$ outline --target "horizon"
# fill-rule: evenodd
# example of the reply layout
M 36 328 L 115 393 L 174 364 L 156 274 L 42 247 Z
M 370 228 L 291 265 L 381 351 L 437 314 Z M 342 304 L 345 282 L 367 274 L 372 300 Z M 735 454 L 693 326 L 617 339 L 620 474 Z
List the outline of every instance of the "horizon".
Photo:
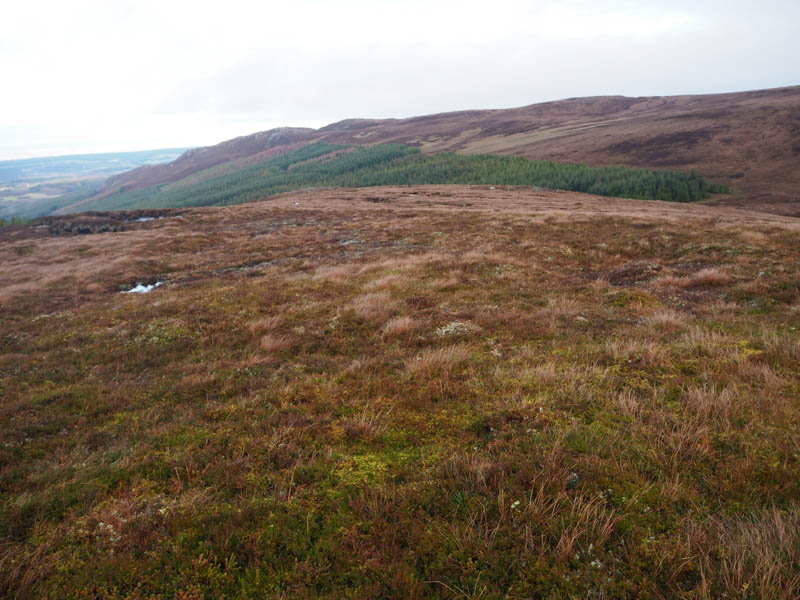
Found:
M 400 120 L 426 116 L 430 114 L 444 114 L 448 113 L 475 110 L 506 110 L 547 103 L 564 101 L 581 98 L 614 97 L 643 98 L 651 98 L 681 96 L 698 96 L 719 95 L 789 89 L 795 87 L 800 87 L 800 83 L 766 88 L 754 88 L 718 91 L 703 93 L 657 94 L 591 94 L 584 96 L 576 96 L 547 99 L 520 105 L 503 107 L 488 106 L 474 107 L 437 113 L 416 114 L 403 116 L 373 116 L 369 117 L 353 116 L 347 116 L 336 120 L 315 125 L 281 124 L 245 132 L 207 143 L 191 144 L 177 144 L 155 147 L 142 147 L 121 149 L 114 147 L 91 151 L 66 152 L 62 153 L 7 156 L 0 153 L 0 162 L 4 162 L 53 158 L 63 158 L 121 153 L 131 153 L 153 151 L 181 150 L 186 151 L 197 148 L 213 146 L 223 142 L 261 132 L 284 127 L 295 128 L 309 127 L 316 130 L 344 120 L 357 119 L 395 119 Z
M 2 160 L 186 146 L 197 147 L 281 126 L 320 126 L 349 118 L 403 118 L 451 111 L 515 107 L 567 98 L 607 95 L 644 96 L 696 95 L 793 86 L 800 82 L 800 43 L 793 24 L 800 20 L 800 4 L 787 0 L 766 0 L 756 9 L 715 0 L 640 3 L 624 0 L 602 2 L 498 0 L 490 11 L 474 0 L 455 9 L 447 2 L 378 3 L 354 0 L 330 6 L 316 0 L 303 0 L 290 6 L 254 6 L 244 0 L 233 0 L 222 10 L 213 3 L 177 1 L 164 6 L 154 0 L 110 4 L 92 0 L 66 5 L 50 0 L 9 5 L 5 17 L 15 27 L 0 34 L 0 68 L 14 89 L 0 98 L 0 156 Z
M 113 149 L 105 151 L 89 152 L 84 152 L 61 154 L 26 156 L 7 158 L 0 157 L 0 163 L 11 162 L 32 161 L 51 158 L 56 159 L 78 158 L 114 154 L 132 154 L 148 152 L 169 151 L 174 151 L 179 150 L 186 151 L 199 147 L 197 146 L 179 146 L 152 148 L 140 148 L 129 150 L 125 150 Z

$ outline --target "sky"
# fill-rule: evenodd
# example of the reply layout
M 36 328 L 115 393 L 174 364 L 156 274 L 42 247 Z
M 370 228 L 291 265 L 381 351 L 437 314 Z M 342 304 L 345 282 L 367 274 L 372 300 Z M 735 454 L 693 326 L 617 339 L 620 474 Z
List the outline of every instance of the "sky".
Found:
M 730 92 L 800 84 L 800 0 L 558 0 L 336 0 L 250 1 L 236 0 L 3 0 L 0 13 L 0 159 L 66 154 L 210 145 L 237 136 L 282 126 L 318 127 L 346 118 L 404 117 L 471 108 L 505 108 L 570 97 L 601 95 L 639 96 Z

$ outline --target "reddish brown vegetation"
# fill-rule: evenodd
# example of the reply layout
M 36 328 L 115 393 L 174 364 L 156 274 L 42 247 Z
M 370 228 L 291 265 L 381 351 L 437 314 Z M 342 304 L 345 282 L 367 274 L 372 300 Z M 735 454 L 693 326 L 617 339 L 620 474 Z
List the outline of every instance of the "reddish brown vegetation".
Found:
M 26 598 L 247 598 L 251 597 L 792 598 L 798 596 L 800 441 L 800 268 L 797 219 L 710 207 L 623 200 L 529 190 L 446 186 L 295 193 L 251 205 L 186 211 L 117 232 L 64 236 L 36 226 L 4 229 L 0 239 L 0 596 Z M 136 282 L 166 282 L 146 295 L 120 294 Z
M 437 114 L 407 119 L 366 120 L 351 119 L 316 130 L 283 128 L 234 139 L 211 147 L 191 151 L 168 166 L 145 166 L 112 179 L 104 195 L 124 187 L 128 190 L 172 182 L 216 164 L 250 164 L 259 157 L 296 149 L 300 145 L 321 140 L 332 143 L 367 144 L 394 142 L 419 146 L 426 152 L 449 151 L 510 154 L 531 158 L 595 165 L 621 165 L 689 170 L 694 169 L 710 180 L 728 184 L 739 193 L 713 202 L 720 205 L 739 206 L 773 213 L 800 216 L 800 154 L 796 151 L 800 124 L 800 86 L 777 89 L 714 95 L 630 98 L 619 96 L 577 98 L 502 110 L 480 110 Z

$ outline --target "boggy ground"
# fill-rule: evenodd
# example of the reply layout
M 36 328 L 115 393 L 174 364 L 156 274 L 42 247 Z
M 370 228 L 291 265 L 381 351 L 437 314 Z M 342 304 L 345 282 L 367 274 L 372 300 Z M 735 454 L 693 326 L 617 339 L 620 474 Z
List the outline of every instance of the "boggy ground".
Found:
M 128 231 L 55 236 L 69 227 L 35 226 L 2 230 L 0 281 L 0 588 L 5 596 L 25 598 L 660 598 L 794 598 L 800 593 L 800 262 L 797 220 L 722 209 L 517 189 L 425 187 L 302 192 L 243 206 L 164 213 L 165 218 L 127 224 Z M 117 292 L 157 279 L 166 283 L 145 296 Z

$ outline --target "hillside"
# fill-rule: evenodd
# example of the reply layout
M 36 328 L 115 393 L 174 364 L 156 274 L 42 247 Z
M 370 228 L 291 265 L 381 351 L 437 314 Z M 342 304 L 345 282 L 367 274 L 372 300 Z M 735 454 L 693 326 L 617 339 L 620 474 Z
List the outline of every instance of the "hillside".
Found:
M 616 199 L 569 192 L 444 185 L 301 191 L 238 206 L 66 215 L 0 231 L 0 596 L 15 598 L 675 598 L 795 598 L 800 596 L 800 280 L 799 219 L 696 204 Z M 120 293 L 159 283 L 150 293 Z
M 217 206 L 243 203 L 285 192 L 305 188 L 368 187 L 386 185 L 461 184 L 484 185 L 512 185 L 585 192 L 614 197 L 685 202 L 704 200 L 713 194 L 730 191 L 695 174 L 621 167 L 592 167 L 531 160 L 511 156 L 444 153 L 426 154 L 415 148 L 399 144 L 379 144 L 368 146 L 349 146 L 318 142 L 245 166 L 237 162 L 237 169 L 231 169 L 229 163 L 201 171 L 174 183 L 143 188 L 90 199 L 79 203 L 81 210 L 108 210 L 194 206 Z
M 231 172 L 260 160 L 318 141 L 339 144 L 360 144 L 400 143 L 420 148 L 424 153 L 444 152 L 508 154 L 527 158 L 593 165 L 623 165 L 697 172 L 711 181 L 731 186 L 737 193 L 728 198 L 713 200 L 718 204 L 740 206 L 779 214 L 800 215 L 800 99 L 800 87 L 725 94 L 664 97 L 598 97 L 571 99 L 512 109 L 468 111 L 402 119 L 349 119 L 317 130 L 284 128 L 238 138 L 204 149 L 192 151 L 169 165 L 142 168 L 113 178 L 100 197 L 175 182 L 215 166 Z

